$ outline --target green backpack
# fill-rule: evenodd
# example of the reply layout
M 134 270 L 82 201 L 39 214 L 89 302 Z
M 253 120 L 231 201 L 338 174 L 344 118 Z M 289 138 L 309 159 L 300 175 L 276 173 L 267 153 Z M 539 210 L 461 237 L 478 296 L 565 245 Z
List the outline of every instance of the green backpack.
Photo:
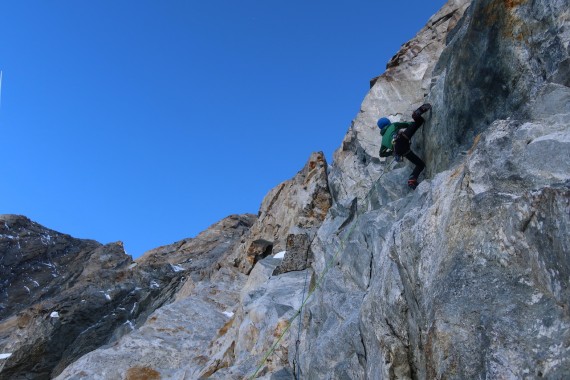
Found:
M 390 156 L 393 152 L 394 148 L 394 141 L 397 136 L 397 132 L 402 129 L 408 128 L 412 123 L 410 122 L 395 122 L 386 127 L 381 130 L 382 139 L 380 153 L 380 157 L 386 157 Z

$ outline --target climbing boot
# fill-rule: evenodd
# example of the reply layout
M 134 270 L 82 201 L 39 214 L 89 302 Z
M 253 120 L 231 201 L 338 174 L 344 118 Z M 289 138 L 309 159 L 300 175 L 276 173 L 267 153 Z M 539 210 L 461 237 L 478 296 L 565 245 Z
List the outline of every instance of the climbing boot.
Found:
M 413 116 L 420 116 L 431 109 L 431 104 L 427 103 L 421 106 L 416 110 L 413 112 Z
M 413 190 L 415 190 L 418 185 L 418 182 L 416 178 L 410 177 L 408 180 L 408 187 Z

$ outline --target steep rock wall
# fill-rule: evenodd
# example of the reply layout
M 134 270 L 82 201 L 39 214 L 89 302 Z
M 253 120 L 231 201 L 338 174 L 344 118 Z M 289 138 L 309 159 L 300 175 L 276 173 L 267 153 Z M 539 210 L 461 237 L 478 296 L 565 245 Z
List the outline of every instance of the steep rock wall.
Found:
M 375 181 L 382 175 L 383 166 L 378 159 L 381 139 L 376 123 L 379 117 L 386 116 L 392 121 L 411 121 L 411 112 L 424 103 L 432 80 L 432 72 L 445 46 L 449 34 L 461 18 L 470 0 L 451 0 L 436 13 L 411 41 L 407 42 L 388 64 L 386 72 L 374 80 L 374 84 L 362 103 L 360 112 L 355 118 L 340 147 L 334 154 L 334 163 L 329 176 L 329 180 L 335 201 L 346 205 L 355 197 L 362 200 Z
M 477 134 L 487 129 L 495 120 L 511 118 L 521 120 L 529 119 L 533 107 L 532 102 L 547 83 L 570 86 L 568 51 L 570 32 L 568 25 L 570 21 L 568 0 L 514 1 L 488 1 L 474 1 L 449 41 L 449 45 L 438 62 L 433 73 L 434 81 L 429 98 L 434 103 L 433 116 L 418 142 L 425 154 L 429 174 L 433 174 L 447 169 L 460 152 L 468 149 Z
M 480 1 L 474 0 L 448 39 L 448 47 L 441 53 L 426 100 L 433 104 L 433 111 L 418 137 L 415 149 L 425 155 L 429 170 L 427 178 L 413 194 L 403 188 L 409 169 L 402 166 L 368 180 L 354 174 L 336 177 L 341 187 L 356 189 L 345 194 L 359 197 L 356 208 L 336 202 L 313 245 L 317 278 L 333 262 L 320 290 L 311 301 L 304 316 L 304 331 L 301 349 L 301 378 L 420 378 L 566 378 L 569 374 L 570 318 L 568 312 L 569 216 L 570 92 L 565 74 L 568 69 L 568 1 Z M 356 146 L 366 144 L 348 131 Z M 411 105 L 416 97 L 401 99 Z

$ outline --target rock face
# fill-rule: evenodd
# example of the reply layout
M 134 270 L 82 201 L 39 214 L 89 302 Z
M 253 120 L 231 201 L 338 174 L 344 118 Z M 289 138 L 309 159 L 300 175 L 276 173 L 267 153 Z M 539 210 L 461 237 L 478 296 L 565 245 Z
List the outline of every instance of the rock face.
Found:
M 286 252 L 284 261 L 279 270 L 281 272 L 306 269 L 310 243 L 332 204 L 332 199 L 329 191 L 326 160 L 322 152 L 312 153 L 305 167 L 292 179 L 284 182 L 270 191 L 261 204 L 258 219 L 252 228 L 249 236 L 241 250 L 246 252 L 245 259 L 238 264 L 244 273 L 249 273 L 257 261 L 273 253 Z
M 11 378 L 48 378 L 58 374 L 70 363 L 89 351 L 104 346 L 68 368 L 61 376 L 87 376 L 95 378 L 123 378 L 129 374 L 160 369 L 162 375 L 183 373 L 204 376 L 209 373 L 223 372 L 223 368 L 244 360 L 249 365 L 235 371 L 237 377 L 244 376 L 256 363 L 250 352 L 254 344 L 260 353 L 272 344 L 272 333 L 260 341 L 259 334 L 266 334 L 272 323 L 283 325 L 299 305 L 310 256 L 310 245 L 331 204 L 326 173 L 327 165 L 322 153 L 313 153 L 305 166 L 292 180 L 284 182 L 271 192 L 262 203 L 258 218 L 252 215 L 234 216 L 224 219 L 196 237 L 152 250 L 135 262 L 125 254 L 120 244 L 105 246 L 95 242 L 78 240 L 46 229 L 22 217 L 3 216 L 9 225 L 13 218 L 25 222 L 27 230 L 17 229 L 17 235 L 2 235 L 5 251 L 6 287 L 16 288 L 20 281 L 40 281 L 44 274 L 26 278 L 31 255 L 37 255 L 38 266 L 59 271 L 54 284 L 48 286 L 42 282 L 36 287 L 43 292 L 34 297 L 16 297 L 14 292 L 6 293 L 6 319 L 2 321 L 3 353 L 11 355 L 1 361 L 2 374 Z M 55 244 L 65 259 L 52 263 L 57 254 L 43 247 L 46 241 Z M 277 280 L 268 281 L 274 273 L 285 273 Z M 25 242 L 16 236 L 31 235 Z M 284 259 L 271 258 L 279 251 Z M 43 295 L 48 304 L 36 301 Z M 164 343 L 165 339 L 172 343 L 169 350 Z M 265 310 L 274 310 L 274 314 L 265 315 Z M 291 294 L 298 294 L 295 301 L 290 300 Z M 228 330 L 240 332 L 226 336 Z M 153 349 L 153 344 L 162 346 L 160 350 Z M 283 301 L 278 305 L 273 304 L 280 297 Z M 206 353 L 204 346 L 213 345 Z M 176 371 L 184 363 L 183 372 Z
M 45 228 L 24 217 L 12 215 L 3 215 L 0 220 L 0 250 L 3 254 L 0 258 L 0 319 L 4 319 L 14 313 L 38 303 L 42 299 L 52 297 L 81 274 L 84 262 L 76 259 L 78 257 L 85 258 L 96 249 L 102 245 L 94 241 L 74 239 L 70 237 Z M 66 271 L 62 273 L 61 267 L 67 267 Z
M 425 102 L 425 95 L 429 93 L 432 80 L 432 73 L 446 45 L 446 40 L 461 18 L 470 1 L 466 0 L 451 0 L 436 14 L 432 16 L 425 27 L 420 30 L 414 39 L 404 45 L 388 64 L 385 73 L 374 79 L 374 84 L 362 103 L 360 112 L 354 120 L 340 147 L 334 154 L 334 161 L 329 178 L 335 202 L 344 204 L 349 203 L 356 197 L 361 205 L 368 191 L 382 174 L 384 166 L 379 162 L 379 154 L 381 138 L 376 123 L 379 117 L 386 116 L 392 121 L 411 121 L 411 112 Z M 422 134 L 421 129 L 416 135 Z
M 264 198 L 258 216 L 230 217 L 196 237 L 148 252 L 134 269 L 117 244 L 106 246 L 49 233 L 57 249 L 42 244 L 45 230 L 23 218 L 5 217 L 0 222 L 3 275 L 11 279 L 3 285 L 0 337 L 5 344 L 0 353 L 1 376 L 25 378 L 27 372 L 49 374 L 43 352 L 60 357 L 49 360 L 59 379 L 200 378 L 223 379 L 375 379 L 570 378 L 570 165 L 569 0 L 450 0 L 409 43 L 405 43 L 373 85 L 329 168 L 321 152 L 313 154 L 306 165 L 294 178 L 277 186 Z M 390 168 L 378 158 L 380 138 L 375 121 L 382 116 L 404 121 L 424 101 L 434 105 L 414 139 L 413 148 L 428 164 L 419 187 L 411 192 L 405 185 L 411 167 L 405 162 Z M 73 289 L 92 298 L 115 289 L 109 297 L 126 301 L 107 308 L 98 321 L 112 319 L 97 342 L 86 348 L 80 334 L 70 338 L 66 330 L 53 327 L 67 317 Z M 132 298 L 116 296 L 126 283 L 143 288 L 145 303 L 135 315 L 120 313 L 121 307 L 130 310 Z M 57 279 L 43 262 L 68 263 L 64 278 Z M 103 272 L 109 279 L 119 273 L 130 281 L 88 282 Z M 25 232 L 31 230 L 26 259 L 21 260 Z M 135 326 L 129 334 L 120 326 L 128 318 Z M 36 266 L 49 272 L 26 279 Z M 91 331 L 100 325 L 90 320 L 81 325 Z M 65 252 L 81 258 L 82 271 Z M 101 271 L 101 257 L 108 257 L 111 264 Z M 29 353 L 39 340 L 43 351 Z M 99 345 L 63 370 L 63 366 Z
M 156 372 L 166 378 L 243 378 L 254 372 L 260 356 L 270 349 L 276 336 L 286 328 L 288 321 L 299 307 L 303 298 L 304 286 L 308 286 L 307 259 L 310 255 L 309 246 L 331 205 L 326 173 L 327 165 L 322 153 L 313 153 L 305 166 L 294 178 L 281 184 L 271 191 L 262 203 L 257 219 L 248 224 L 249 230 L 237 244 L 224 246 L 218 243 L 213 244 L 210 253 L 187 263 L 188 278 L 176 296 L 176 301 L 155 311 L 143 326 L 106 348 L 101 348 L 85 356 L 67 368 L 57 379 L 74 379 L 82 376 L 95 379 L 121 379 L 131 372 L 143 369 Z M 183 258 L 196 249 L 190 243 L 204 240 L 207 235 L 217 232 L 212 228 L 190 242 L 183 242 L 151 251 L 140 260 L 140 264 L 166 260 L 172 264 L 184 263 Z M 288 373 L 288 346 L 282 346 L 278 351 L 283 359 L 271 360 L 270 371 Z M 227 226 L 221 226 L 220 232 L 227 231 Z M 279 252 L 283 258 L 273 258 Z
M 351 151 L 341 147 L 342 163 L 331 183 L 349 184 L 351 191 L 336 190 L 338 200 L 357 196 L 358 210 L 351 212 L 345 203 L 335 203 L 314 244 L 316 276 L 324 272 L 326 263 L 336 256 L 335 265 L 328 273 L 321 290 L 310 302 L 306 311 L 301 356 L 301 378 L 455 378 L 567 378 L 570 374 L 570 319 L 568 313 L 569 218 L 570 94 L 567 77 L 569 30 L 568 1 L 473 1 L 447 39 L 447 45 L 437 63 L 425 101 L 432 103 L 433 111 L 417 137 L 415 149 L 426 158 L 427 178 L 413 194 L 402 188 L 410 168 L 398 167 L 375 180 L 358 181 L 344 169 L 346 162 L 356 162 L 364 156 L 366 134 L 349 131 Z M 377 81 L 363 107 L 383 100 L 379 95 L 393 87 Z M 358 174 L 376 163 L 361 159 Z M 412 104 L 416 98 L 408 97 L 405 104 Z M 376 116 L 395 113 L 382 110 Z
M 188 239 L 177 244 L 178 254 L 165 256 L 172 247 L 157 248 L 135 263 L 124 251 L 121 243 L 102 245 L 96 242 L 76 239 L 47 229 L 21 216 L 1 215 L 0 219 L 2 256 L 2 319 L 0 323 L 0 353 L 10 356 L 0 362 L 2 378 L 18 379 L 31 378 L 37 379 L 52 378 L 72 362 L 86 353 L 118 339 L 145 321 L 148 315 L 161 306 L 172 301 L 185 280 L 188 272 L 197 275 L 218 256 L 237 243 L 255 220 L 254 216 L 232 216 L 218 223 L 194 239 Z

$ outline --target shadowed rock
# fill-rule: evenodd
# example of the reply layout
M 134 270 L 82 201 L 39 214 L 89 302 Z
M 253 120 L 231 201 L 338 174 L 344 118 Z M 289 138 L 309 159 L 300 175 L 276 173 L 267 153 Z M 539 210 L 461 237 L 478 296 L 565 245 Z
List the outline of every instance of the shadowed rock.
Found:
M 45 228 L 24 217 L 3 214 L 0 218 L 0 246 L 2 250 L 2 286 L 3 318 L 0 322 L 0 352 L 12 354 L 9 358 L 0 361 L 1 377 L 14 379 L 31 377 L 38 379 L 54 377 L 77 358 L 103 345 L 111 343 L 144 322 L 154 310 L 172 301 L 188 276 L 199 276 L 202 270 L 209 269 L 218 257 L 233 246 L 250 227 L 255 216 L 233 216 L 225 219 L 194 239 L 189 239 L 176 244 L 180 249 L 174 255 L 170 246 L 151 251 L 135 263 L 125 252 L 121 242 L 103 245 L 93 241 L 76 239 Z

